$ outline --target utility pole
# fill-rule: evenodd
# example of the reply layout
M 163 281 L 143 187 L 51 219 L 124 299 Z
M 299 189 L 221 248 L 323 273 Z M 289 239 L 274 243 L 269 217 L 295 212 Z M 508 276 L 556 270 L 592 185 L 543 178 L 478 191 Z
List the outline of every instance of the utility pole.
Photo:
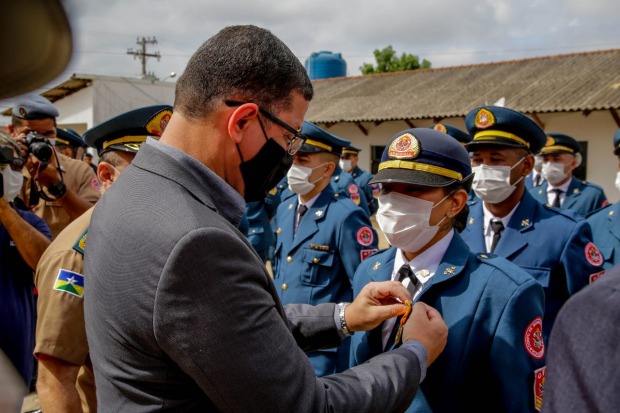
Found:
M 147 44 L 154 45 L 158 43 L 156 38 L 146 37 L 148 38 L 142 37 L 143 38 L 138 37 L 136 42 L 141 48 L 135 51 L 131 48 L 127 49 L 127 54 L 133 55 L 135 60 L 137 58 L 141 59 L 142 69 L 141 78 L 146 79 L 157 80 L 153 72 L 147 73 L 146 68 L 146 59 L 149 57 L 155 57 L 159 62 L 161 57 L 160 52 L 151 53 L 147 53 L 146 48 Z

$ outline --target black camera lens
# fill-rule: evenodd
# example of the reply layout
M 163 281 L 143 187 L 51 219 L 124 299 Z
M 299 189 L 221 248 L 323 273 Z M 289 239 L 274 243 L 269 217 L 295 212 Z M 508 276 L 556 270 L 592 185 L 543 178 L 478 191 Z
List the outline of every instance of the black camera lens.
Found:
M 28 147 L 28 151 L 38 158 L 42 163 L 49 163 L 50 160 L 53 154 L 53 148 L 48 139 L 36 132 L 30 132 L 26 137 L 26 144 Z

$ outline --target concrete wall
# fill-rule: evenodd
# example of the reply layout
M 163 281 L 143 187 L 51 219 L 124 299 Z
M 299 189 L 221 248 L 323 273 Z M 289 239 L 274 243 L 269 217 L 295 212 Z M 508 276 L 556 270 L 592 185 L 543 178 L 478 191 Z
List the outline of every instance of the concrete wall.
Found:
M 614 186 L 615 176 L 618 169 L 618 158 L 613 155 L 612 137 L 618 127 L 608 111 L 597 111 L 585 116 L 580 112 L 576 113 L 559 113 L 543 114 L 538 116 L 548 132 L 558 132 L 567 134 L 580 141 L 588 141 L 587 180 L 602 186 L 609 200 L 614 203 L 620 200 L 620 193 Z M 393 135 L 410 127 L 403 121 L 389 121 L 376 125 L 372 122 L 365 122 L 361 124 L 369 135 L 365 135 L 354 123 L 341 123 L 330 126 L 327 130 L 332 133 L 352 141 L 353 145 L 360 147 L 362 151 L 359 156 L 359 164 L 363 169 L 370 170 L 371 158 L 370 145 L 385 145 Z M 464 118 L 446 118 L 443 122 L 465 130 Z M 414 127 L 429 127 L 433 124 L 432 120 L 414 120 Z
M 82 135 L 86 130 L 94 125 L 93 120 L 93 107 L 92 103 L 93 99 L 93 91 L 92 87 L 88 87 L 55 102 L 54 104 L 59 112 L 59 116 L 56 121 L 60 127 L 73 129 Z

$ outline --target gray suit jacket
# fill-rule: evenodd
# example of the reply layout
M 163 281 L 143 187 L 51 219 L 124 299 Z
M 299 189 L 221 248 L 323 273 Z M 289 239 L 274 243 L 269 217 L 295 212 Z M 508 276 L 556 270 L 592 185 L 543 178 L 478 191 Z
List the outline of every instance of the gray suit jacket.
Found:
M 340 339 L 333 322 L 334 304 L 288 306 L 284 309 L 263 263 L 241 233 L 217 211 L 213 197 L 223 196 L 214 180 L 213 187 L 200 180 L 178 160 L 150 145 L 144 145 L 132 163 L 96 206 L 89 232 L 85 264 L 85 313 L 91 356 L 96 374 L 98 404 L 100 413 L 167 411 L 182 412 L 226 411 L 231 412 L 322 412 L 402 411 L 411 403 L 420 379 L 419 363 L 415 355 L 406 349 L 399 349 L 379 356 L 368 363 L 337 375 L 317 379 L 304 351 L 339 345 Z
M 620 267 L 616 266 L 596 281 L 571 297 L 560 310 L 549 339 L 547 357 L 546 381 L 544 387 L 542 411 L 546 413 L 617 412 L 620 408 L 620 377 L 617 370 L 620 365 L 620 352 L 617 347 L 620 340 Z

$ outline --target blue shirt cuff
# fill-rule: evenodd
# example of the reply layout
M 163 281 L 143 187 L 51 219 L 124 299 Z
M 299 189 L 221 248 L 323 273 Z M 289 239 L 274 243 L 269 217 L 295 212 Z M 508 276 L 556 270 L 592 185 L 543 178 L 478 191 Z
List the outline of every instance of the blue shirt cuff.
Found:
M 419 341 L 415 340 L 408 340 L 403 344 L 399 347 L 413 352 L 417 357 L 419 361 L 420 367 L 420 382 L 422 382 L 426 376 L 428 355 L 424 347 Z

